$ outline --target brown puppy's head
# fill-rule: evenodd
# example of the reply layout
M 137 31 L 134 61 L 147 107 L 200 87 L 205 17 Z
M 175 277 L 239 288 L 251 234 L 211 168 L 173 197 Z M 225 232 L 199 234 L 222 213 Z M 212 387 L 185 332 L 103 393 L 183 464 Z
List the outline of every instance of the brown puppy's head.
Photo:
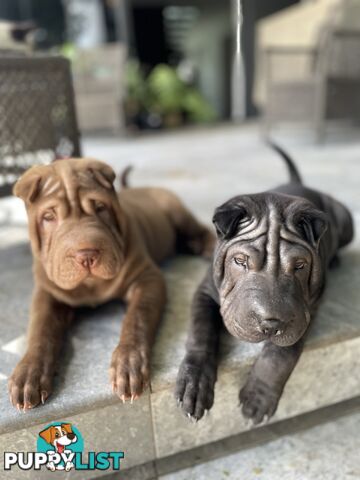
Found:
M 88 159 L 67 159 L 56 161 L 49 165 L 37 166 L 32 167 L 19 179 L 14 188 L 14 194 L 24 200 L 29 218 L 29 227 L 33 253 L 41 262 L 49 279 L 61 288 L 67 290 L 73 289 L 89 278 L 108 279 L 114 278 L 120 270 L 123 258 L 124 219 L 113 186 L 115 175 L 111 167 L 99 161 Z
M 267 339 L 280 346 L 289 346 L 299 340 L 307 328 L 310 320 L 310 308 L 318 298 L 324 283 L 324 271 L 319 252 L 319 242 L 327 227 L 327 217 L 310 203 L 300 198 L 274 193 L 261 194 L 235 197 L 217 209 L 213 219 L 219 240 L 214 259 L 214 279 L 220 295 L 221 311 L 226 327 L 232 335 L 250 342 L 259 342 Z

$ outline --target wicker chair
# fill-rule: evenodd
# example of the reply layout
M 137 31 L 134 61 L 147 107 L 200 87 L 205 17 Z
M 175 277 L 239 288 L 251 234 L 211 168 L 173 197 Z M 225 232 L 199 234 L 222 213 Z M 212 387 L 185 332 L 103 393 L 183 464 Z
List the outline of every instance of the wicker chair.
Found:
M 330 119 L 347 119 L 360 120 L 360 31 L 355 31 L 332 29 L 322 31 L 317 48 L 313 49 L 295 48 L 271 48 L 266 51 L 267 63 L 266 83 L 267 87 L 267 97 L 263 119 L 266 135 L 275 124 L 283 121 L 302 120 L 309 120 L 313 123 L 318 141 L 322 141 L 325 135 L 326 121 Z
M 80 137 L 77 125 L 70 65 L 67 59 L 57 56 L 13 56 L 8 54 L 0 55 L 0 197 L 10 194 L 12 186 L 21 173 L 35 163 L 44 163 L 49 162 L 56 158 L 70 156 L 80 156 Z

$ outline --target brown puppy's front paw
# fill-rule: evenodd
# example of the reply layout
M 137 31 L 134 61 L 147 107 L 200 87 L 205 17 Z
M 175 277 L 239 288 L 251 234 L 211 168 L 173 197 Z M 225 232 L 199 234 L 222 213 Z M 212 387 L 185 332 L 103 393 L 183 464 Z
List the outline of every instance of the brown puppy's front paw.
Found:
M 204 354 L 192 353 L 188 353 L 185 357 L 180 367 L 178 374 L 176 383 L 175 398 L 188 418 L 197 421 L 203 417 L 204 413 L 212 407 L 214 400 L 214 388 L 216 380 L 216 364 Z
M 252 420 L 254 424 L 258 424 L 268 419 L 275 413 L 281 394 L 260 380 L 249 376 L 245 386 L 241 389 L 239 394 L 240 404 L 242 404 L 242 412 L 245 417 Z
M 124 404 L 127 399 L 131 399 L 131 403 L 140 396 L 147 386 L 149 382 L 149 365 L 148 356 L 146 352 L 135 346 L 119 345 L 113 352 L 110 370 L 110 379 L 113 393 L 119 396 Z
M 44 404 L 46 400 L 52 391 L 52 375 L 49 368 L 47 368 L 44 361 L 32 359 L 26 356 L 17 364 L 8 382 L 8 390 L 11 403 L 19 410 L 25 411 L 35 407 L 41 403 Z

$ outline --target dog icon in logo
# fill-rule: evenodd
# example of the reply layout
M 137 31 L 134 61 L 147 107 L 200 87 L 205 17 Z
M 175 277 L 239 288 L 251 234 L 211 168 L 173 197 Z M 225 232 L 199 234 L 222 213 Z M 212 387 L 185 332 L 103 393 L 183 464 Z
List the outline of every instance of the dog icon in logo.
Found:
M 49 444 L 54 447 L 55 453 L 60 454 L 69 454 L 74 453 L 66 447 L 78 441 L 76 434 L 72 430 L 72 426 L 68 423 L 63 423 L 56 426 L 50 426 L 44 430 L 39 433 L 39 436 L 45 440 Z M 61 470 L 70 471 L 74 466 L 73 462 L 67 461 L 64 465 L 64 462 L 60 463 L 56 463 L 50 460 L 46 466 L 50 471 Z M 50 455 L 54 455 L 54 450 L 49 450 L 46 452 Z

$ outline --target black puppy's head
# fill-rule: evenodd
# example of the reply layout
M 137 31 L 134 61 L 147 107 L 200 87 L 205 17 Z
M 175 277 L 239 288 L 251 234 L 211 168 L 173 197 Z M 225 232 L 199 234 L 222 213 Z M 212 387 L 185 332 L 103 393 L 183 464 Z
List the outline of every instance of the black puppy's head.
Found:
M 216 209 L 213 219 L 219 240 L 214 259 L 214 277 L 220 296 L 221 311 L 226 327 L 232 335 L 250 342 L 259 342 L 267 339 L 280 346 L 288 346 L 297 342 L 307 329 L 310 319 L 310 308 L 319 297 L 324 283 L 324 271 L 319 252 L 320 239 L 326 230 L 328 223 L 326 215 L 317 209 L 309 202 L 300 198 L 281 194 L 267 192 L 260 194 L 235 197 Z

